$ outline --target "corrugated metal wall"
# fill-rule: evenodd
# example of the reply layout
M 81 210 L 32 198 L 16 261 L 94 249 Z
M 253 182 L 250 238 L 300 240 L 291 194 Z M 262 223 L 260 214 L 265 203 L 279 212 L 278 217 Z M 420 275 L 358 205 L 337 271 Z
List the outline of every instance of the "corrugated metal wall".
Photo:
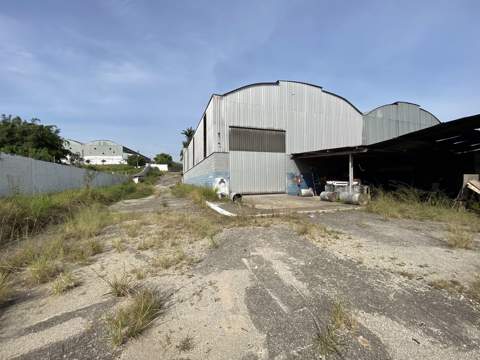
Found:
M 230 191 L 240 193 L 282 193 L 286 192 L 286 158 L 284 153 L 260 152 L 230 151 Z
M 431 126 L 437 125 L 439 121 L 435 116 L 424 110 L 415 104 L 398 102 L 393 104 L 385 105 L 371 111 L 364 116 L 363 144 L 367 145 L 390 139 L 396 137 Z
M 286 130 L 287 141 L 286 148 L 287 153 L 293 153 L 339 147 L 360 145 L 362 141 L 362 115 L 348 102 L 317 87 L 299 83 L 281 81 L 278 85 L 258 85 L 245 88 L 222 97 L 220 101 L 221 110 L 220 115 L 220 122 L 224 122 L 224 126 L 220 128 L 222 142 L 228 150 L 228 126 L 237 126 Z

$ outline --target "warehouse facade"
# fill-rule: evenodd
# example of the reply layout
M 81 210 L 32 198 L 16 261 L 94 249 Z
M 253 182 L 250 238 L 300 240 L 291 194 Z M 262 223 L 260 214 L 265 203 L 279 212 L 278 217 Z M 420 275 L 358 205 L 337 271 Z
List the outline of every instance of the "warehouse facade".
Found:
M 221 95 L 212 95 L 189 144 L 183 150 L 184 182 L 204 186 L 213 186 L 215 179 L 224 178 L 229 182 L 230 192 L 246 194 L 253 193 L 297 193 L 299 182 L 301 187 L 309 187 L 308 174 L 322 169 L 312 170 L 315 166 L 311 156 L 307 162 L 300 155 L 345 148 L 351 149 L 381 142 L 436 125 L 441 123 L 435 116 L 412 103 L 398 102 L 382 106 L 364 114 L 345 98 L 310 84 L 292 81 L 276 81 L 278 82 L 250 84 Z
M 151 161 L 150 158 L 113 141 L 109 140 L 96 140 L 86 143 L 82 143 L 78 141 L 66 138 L 64 147 L 68 150 L 77 155 L 83 163 L 94 165 L 109 165 L 126 164 L 129 156 L 133 155 L 137 155 L 144 158 L 147 163 Z

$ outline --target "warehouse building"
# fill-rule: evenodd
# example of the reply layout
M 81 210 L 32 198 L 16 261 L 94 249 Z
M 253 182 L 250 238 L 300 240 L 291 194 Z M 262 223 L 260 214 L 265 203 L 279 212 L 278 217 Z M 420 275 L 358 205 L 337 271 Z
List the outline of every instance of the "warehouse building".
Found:
M 109 140 L 96 140 L 86 143 L 82 143 L 78 141 L 70 139 L 66 139 L 65 144 L 65 148 L 75 154 L 80 158 L 81 162 L 94 165 L 126 164 L 129 156 L 134 155 L 138 155 L 144 158 L 148 164 L 151 160 L 149 158 L 127 147 Z
M 258 83 L 245 86 L 220 95 L 213 94 L 199 122 L 194 135 L 187 148 L 183 148 L 184 182 L 204 186 L 213 186 L 217 178 L 222 178 L 228 181 L 230 192 L 245 194 L 262 193 L 282 193 L 297 194 L 300 188 L 313 188 L 318 193 L 326 180 L 332 179 L 353 181 L 353 177 L 369 184 L 382 185 L 395 181 L 416 185 L 457 186 L 451 182 L 462 172 L 478 172 L 478 149 L 480 142 L 476 128 L 480 128 L 478 116 L 442 124 L 437 117 L 413 103 L 397 102 L 381 106 L 364 114 L 346 99 L 315 85 L 292 81 L 278 81 L 270 83 Z M 438 162 L 444 163 L 440 167 L 445 173 L 445 166 L 451 166 L 453 172 L 448 176 L 438 176 Z M 427 129 L 436 129 L 441 139 L 433 137 L 427 142 L 430 133 Z M 466 134 L 460 143 L 446 139 L 451 135 L 455 139 Z M 443 138 L 445 147 L 437 146 Z M 463 152 L 454 146 L 462 145 Z M 413 133 L 418 137 L 409 138 Z

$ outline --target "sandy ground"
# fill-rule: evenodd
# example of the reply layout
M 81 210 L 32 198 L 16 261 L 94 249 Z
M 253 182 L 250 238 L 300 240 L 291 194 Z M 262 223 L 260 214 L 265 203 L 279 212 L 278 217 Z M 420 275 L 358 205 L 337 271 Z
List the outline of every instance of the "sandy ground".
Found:
M 167 270 L 152 268 L 152 261 L 158 254 L 169 250 L 168 246 L 157 249 L 139 249 L 139 243 L 153 237 L 160 231 L 160 225 L 143 219 L 141 231 L 127 238 L 122 224 L 106 229 L 99 239 L 106 243 L 106 251 L 96 256 L 90 265 L 77 267 L 74 272 L 82 281 L 80 286 L 60 296 L 49 295 L 49 284 L 33 288 L 17 297 L 13 304 L 0 310 L 0 359 L 277 359 L 321 359 L 318 349 L 318 337 L 325 333 L 332 314 L 332 304 L 341 301 L 356 323 L 352 330 L 342 330 L 339 335 L 341 339 L 340 354 L 332 353 L 327 358 L 362 359 L 480 359 L 480 314 L 478 305 L 463 295 L 432 288 L 428 282 L 437 279 L 454 279 L 467 285 L 480 270 L 478 243 L 473 250 L 450 249 L 446 246 L 443 227 L 439 224 L 401 220 L 387 221 L 362 211 L 350 211 L 342 213 L 308 214 L 311 224 L 322 224 L 338 231 L 314 241 L 307 236 L 299 235 L 292 226 L 277 219 L 269 226 L 249 226 L 226 229 L 214 238 L 219 247 L 212 247 L 208 239 L 180 242 L 188 258 L 192 259 Z M 105 327 L 105 316 L 130 299 L 113 297 L 106 282 L 101 277 L 144 270 L 147 276 L 136 283 L 172 294 L 166 311 L 138 337 L 119 347 L 111 346 Z M 172 198 L 167 187 L 178 179 L 168 176 L 159 187 L 157 196 L 119 203 L 113 207 L 116 211 L 137 213 L 126 224 L 142 221 L 142 214 L 160 219 L 163 212 L 180 211 L 186 215 L 209 216 L 208 211 L 185 200 Z M 110 245 L 117 238 L 124 239 L 125 249 L 119 252 Z M 190 346 L 181 346 L 188 338 Z

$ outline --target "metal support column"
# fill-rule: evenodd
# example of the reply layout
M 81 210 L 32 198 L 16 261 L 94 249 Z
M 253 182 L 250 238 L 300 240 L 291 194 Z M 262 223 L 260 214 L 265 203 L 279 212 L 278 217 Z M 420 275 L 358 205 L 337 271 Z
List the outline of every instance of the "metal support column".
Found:
M 352 193 L 353 191 L 353 156 L 350 152 L 348 160 L 349 158 L 349 193 Z

